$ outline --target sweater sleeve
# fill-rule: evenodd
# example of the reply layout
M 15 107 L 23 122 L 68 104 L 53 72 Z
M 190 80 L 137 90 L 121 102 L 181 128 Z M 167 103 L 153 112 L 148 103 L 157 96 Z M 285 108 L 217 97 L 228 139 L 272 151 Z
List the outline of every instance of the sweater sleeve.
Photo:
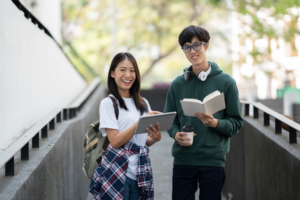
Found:
M 241 107 L 239 99 L 239 96 L 236 84 L 234 82 L 229 88 L 225 95 L 225 105 L 226 103 L 225 118 L 223 119 L 218 119 L 218 126 L 215 128 L 211 128 L 217 131 L 221 134 L 231 137 L 237 134 L 240 129 L 242 128 L 243 124 L 243 119 L 241 115 Z
M 163 113 L 164 112 L 172 112 L 176 111 L 177 113 L 175 117 L 174 121 L 170 130 L 167 131 L 170 136 L 170 137 L 174 138 L 175 134 L 178 132 L 180 132 L 180 126 L 178 116 L 178 112 L 176 107 L 175 96 L 172 86 L 173 85 L 171 85 L 168 91 L 165 105 Z

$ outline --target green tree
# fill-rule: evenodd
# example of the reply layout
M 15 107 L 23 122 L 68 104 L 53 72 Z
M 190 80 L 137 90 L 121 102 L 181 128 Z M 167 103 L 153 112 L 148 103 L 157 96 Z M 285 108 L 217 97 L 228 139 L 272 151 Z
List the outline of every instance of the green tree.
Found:
M 108 68 L 111 58 L 117 51 L 132 51 L 138 60 L 143 80 L 154 78 L 150 74 L 155 65 L 161 64 L 167 57 L 170 61 L 173 57 L 181 51 L 178 45 L 178 36 L 184 27 L 194 23 L 204 26 L 212 17 L 214 12 L 224 16 L 224 6 L 223 2 L 218 0 L 211 1 L 189 0 L 191 1 L 177 0 L 138 0 L 110 0 L 96 1 L 65 0 L 63 4 L 63 19 L 64 23 L 63 34 L 64 44 L 67 50 L 75 60 L 73 48 L 81 58 L 81 62 L 77 57 L 77 64 L 83 66 L 89 63 L 98 74 L 102 74 L 104 80 L 106 75 L 102 73 Z M 169 63 L 176 64 L 172 67 L 182 68 L 182 63 L 175 63 L 171 61 Z

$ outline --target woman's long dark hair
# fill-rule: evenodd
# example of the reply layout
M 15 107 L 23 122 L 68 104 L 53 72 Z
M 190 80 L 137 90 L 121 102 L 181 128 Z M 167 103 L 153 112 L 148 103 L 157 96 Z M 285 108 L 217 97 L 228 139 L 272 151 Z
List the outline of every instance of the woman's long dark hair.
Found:
M 137 63 L 133 55 L 127 52 L 123 53 L 121 52 L 116 55 L 113 59 L 109 69 L 107 82 L 108 88 L 108 95 L 112 94 L 116 97 L 119 102 L 120 107 L 126 109 L 124 110 L 128 110 L 123 100 L 118 91 L 118 88 L 115 81 L 111 76 L 111 72 L 115 70 L 119 63 L 127 59 L 132 62 L 133 65 L 135 70 L 136 76 L 136 78 L 131 88 L 130 89 L 130 93 L 134 100 L 135 105 L 138 110 L 139 110 L 142 116 L 144 112 L 148 112 L 148 107 L 146 103 L 139 93 L 140 93 L 140 75 Z

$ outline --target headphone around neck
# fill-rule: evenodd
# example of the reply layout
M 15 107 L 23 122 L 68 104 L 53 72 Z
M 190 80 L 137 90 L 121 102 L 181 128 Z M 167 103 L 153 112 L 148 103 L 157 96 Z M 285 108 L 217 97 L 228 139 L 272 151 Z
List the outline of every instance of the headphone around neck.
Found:
M 210 63 L 208 63 L 209 65 L 209 69 L 205 72 L 206 71 L 201 71 L 198 75 L 198 79 L 202 81 L 205 81 L 206 80 L 208 75 L 209 75 L 211 71 L 211 67 Z M 184 78 L 186 81 L 191 79 L 191 75 L 192 67 L 191 65 L 184 73 Z

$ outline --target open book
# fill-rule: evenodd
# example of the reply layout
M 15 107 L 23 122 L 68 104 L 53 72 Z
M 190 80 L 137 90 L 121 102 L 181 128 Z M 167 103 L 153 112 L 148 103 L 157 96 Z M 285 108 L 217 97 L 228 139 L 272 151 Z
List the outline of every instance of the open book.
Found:
M 226 108 L 225 104 L 224 95 L 225 94 L 218 92 L 220 91 L 216 91 L 206 96 L 203 100 L 203 102 L 197 99 L 192 99 L 186 98 L 180 101 L 185 116 L 194 116 L 194 113 L 197 112 L 204 112 L 209 114 L 213 114 L 217 112 Z

